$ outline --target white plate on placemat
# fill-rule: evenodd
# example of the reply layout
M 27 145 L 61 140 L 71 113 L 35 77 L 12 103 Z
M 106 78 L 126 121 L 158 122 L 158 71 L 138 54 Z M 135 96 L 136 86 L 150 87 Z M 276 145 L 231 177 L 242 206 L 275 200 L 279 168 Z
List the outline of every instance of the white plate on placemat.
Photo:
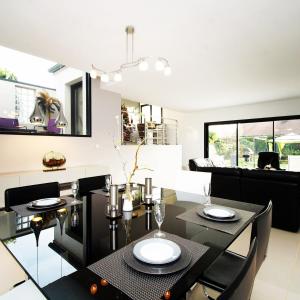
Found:
M 231 209 L 224 207 L 213 206 L 209 207 L 205 207 L 203 210 L 204 214 L 206 215 L 214 218 L 227 219 L 233 218 L 235 215 L 235 211 Z
M 45 199 L 40 199 L 33 201 L 32 202 L 32 206 L 44 208 L 43 207 L 55 206 L 61 203 L 61 199 L 59 198 L 43 198 Z
M 230 218 L 226 218 L 214 217 L 209 215 L 205 213 L 204 214 L 204 209 L 208 207 L 199 207 L 196 211 L 199 216 L 205 219 L 216 222 L 235 222 L 240 220 L 241 218 L 241 217 L 238 212 L 235 211 L 235 215 L 234 216 Z
M 133 251 L 133 255 L 139 260 L 145 263 L 159 265 L 171 263 L 179 258 L 181 254 L 181 249 L 177 244 L 172 241 L 166 239 L 154 238 L 149 238 L 151 239 L 146 239 L 139 242 L 134 246 Z

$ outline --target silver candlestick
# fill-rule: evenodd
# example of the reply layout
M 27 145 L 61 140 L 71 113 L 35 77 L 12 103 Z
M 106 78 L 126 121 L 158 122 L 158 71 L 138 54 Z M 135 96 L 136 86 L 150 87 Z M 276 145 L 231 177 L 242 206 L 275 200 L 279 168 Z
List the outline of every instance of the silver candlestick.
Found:
M 152 178 L 145 178 L 145 203 L 147 204 L 151 204 L 152 202 Z
M 112 218 L 114 218 L 118 217 L 119 213 L 118 212 L 118 186 L 116 185 L 110 185 L 110 195 L 108 204 L 107 209 L 107 215 Z

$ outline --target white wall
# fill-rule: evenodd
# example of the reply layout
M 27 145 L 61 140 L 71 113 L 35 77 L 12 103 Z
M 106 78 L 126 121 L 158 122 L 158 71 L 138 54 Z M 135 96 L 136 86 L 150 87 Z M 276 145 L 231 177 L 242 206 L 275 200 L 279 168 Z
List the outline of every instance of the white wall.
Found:
M 176 172 L 181 170 L 182 164 L 182 149 L 181 145 L 170 145 L 166 146 L 158 145 L 147 145 L 140 148 L 138 163 L 139 168 L 147 168 L 152 169 L 152 171 L 146 170 L 137 171 L 133 181 L 135 182 L 144 183 L 144 178 L 149 177 L 153 178 L 153 184 L 158 186 L 167 187 L 174 186 L 176 178 L 175 179 Z M 120 155 L 117 155 L 116 159 L 110 161 L 110 167 L 112 171 L 114 183 L 125 183 L 125 178 L 124 173 L 120 171 L 122 165 L 122 161 L 127 162 L 128 169 L 130 172 L 133 168 L 134 158 L 137 147 L 135 144 L 131 146 L 122 146 L 121 148 Z
M 255 104 L 235 106 L 217 109 L 204 110 L 197 112 L 184 114 L 184 119 L 181 130 L 184 134 L 182 135 L 183 155 L 183 165 L 187 167 L 189 158 L 204 157 L 204 123 L 207 122 L 233 120 L 257 118 L 293 115 L 300 115 L 300 98 L 295 98 L 293 99 L 286 99 L 268 102 L 264 102 Z

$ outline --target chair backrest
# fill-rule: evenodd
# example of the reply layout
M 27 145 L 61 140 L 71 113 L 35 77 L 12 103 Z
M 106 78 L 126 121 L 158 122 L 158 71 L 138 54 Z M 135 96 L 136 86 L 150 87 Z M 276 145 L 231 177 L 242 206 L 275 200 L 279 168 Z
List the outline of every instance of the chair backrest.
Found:
M 252 239 L 256 238 L 257 240 L 258 245 L 257 250 L 257 260 L 256 265 L 257 273 L 267 254 L 267 251 L 269 240 L 271 230 L 272 220 L 272 201 L 269 201 L 269 202 L 267 206 L 263 212 L 256 216 L 252 226 L 251 239 Z
M 107 176 L 108 175 L 103 175 L 101 176 L 97 176 L 91 177 L 81 178 L 78 180 L 79 188 L 79 194 L 80 196 L 84 196 L 86 195 L 92 190 L 100 189 L 104 187 L 105 185 L 105 176 Z
M 208 193 L 210 189 L 211 179 L 211 173 L 207 172 L 193 171 L 178 170 L 177 172 L 172 174 L 172 178 L 176 180 L 174 180 L 174 185 L 173 189 L 189 193 L 195 193 L 200 195 L 205 196 L 205 193 Z
M 256 273 L 256 262 L 257 246 L 257 242 L 255 238 L 254 238 L 251 243 L 249 251 L 241 270 L 237 276 L 231 284 L 227 288 L 216 300 L 250 300 Z
M 276 152 L 259 152 L 258 163 L 258 168 L 263 169 L 264 169 L 265 166 L 270 164 L 272 167 L 279 170 L 280 168 L 279 158 L 279 154 Z
M 47 183 L 27 186 L 12 188 L 5 190 L 5 208 L 8 212 L 11 206 L 29 203 L 34 200 L 51 197 L 59 197 L 60 193 L 59 182 L 50 182 L 52 183 Z

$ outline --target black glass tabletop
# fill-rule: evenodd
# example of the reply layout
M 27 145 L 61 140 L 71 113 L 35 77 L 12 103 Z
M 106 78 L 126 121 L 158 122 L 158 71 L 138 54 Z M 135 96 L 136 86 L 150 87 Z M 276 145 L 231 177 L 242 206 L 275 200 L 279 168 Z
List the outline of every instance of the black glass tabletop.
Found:
M 106 217 L 108 196 L 92 193 L 73 205 L 65 208 L 37 214 L 33 211 L 31 216 L 23 217 L 19 216 L 14 212 L 0 212 L 0 237 L 4 244 L 27 273 L 49 299 L 89 299 L 90 297 L 102 299 L 128 299 L 126 295 L 86 268 L 86 267 L 148 233 L 158 228 L 152 211 L 154 207 L 136 204 L 135 214 L 129 218 L 122 216 L 113 220 Z M 194 195 L 195 202 L 185 201 L 184 193 L 177 193 L 173 190 L 159 189 L 160 196 L 166 202 L 166 215 L 161 228 L 162 230 L 210 247 L 207 252 L 171 290 L 172 299 L 177 299 L 190 288 L 201 274 L 238 236 L 249 224 L 251 220 L 241 226 L 240 230 L 234 235 L 229 234 L 178 219 L 175 217 L 187 210 L 193 208 L 203 201 L 203 197 L 199 195 Z M 220 205 L 250 211 L 258 214 L 263 208 L 263 206 L 211 197 L 211 202 Z

